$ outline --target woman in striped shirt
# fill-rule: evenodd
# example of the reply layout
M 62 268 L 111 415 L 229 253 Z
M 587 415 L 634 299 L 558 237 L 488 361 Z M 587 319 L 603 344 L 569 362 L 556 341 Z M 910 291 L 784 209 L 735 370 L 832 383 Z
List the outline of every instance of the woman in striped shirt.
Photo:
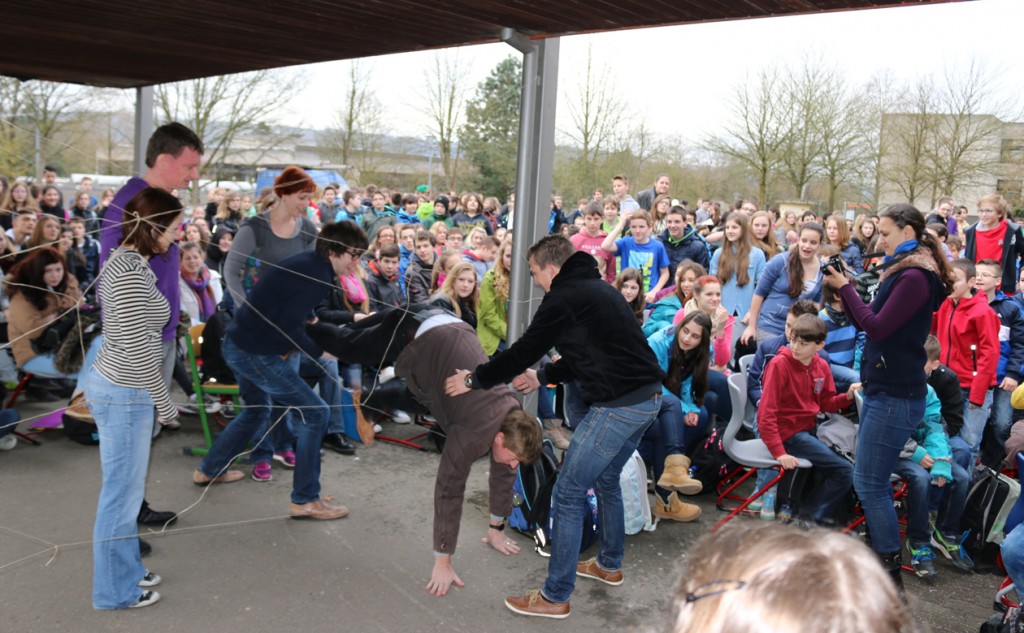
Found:
M 99 293 L 103 309 L 104 339 L 86 382 L 86 399 L 98 427 L 103 478 L 94 530 L 94 572 L 93 603 L 95 609 L 114 609 L 147 606 L 160 598 L 158 593 L 149 589 L 161 581 L 141 564 L 136 521 L 143 496 L 152 434 L 154 405 L 163 424 L 175 420 L 177 412 L 162 376 L 162 331 L 171 316 L 168 302 L 156 287 L 156 279 L 147 261 L 152 257 L 164 257 L 174 240 L 182 215 L 180 201 L 166 191 L 149 187 L 139 192 L 126 206 L 124 216 L 124 236 L 118 248 L 111 253 L 102 270 Z

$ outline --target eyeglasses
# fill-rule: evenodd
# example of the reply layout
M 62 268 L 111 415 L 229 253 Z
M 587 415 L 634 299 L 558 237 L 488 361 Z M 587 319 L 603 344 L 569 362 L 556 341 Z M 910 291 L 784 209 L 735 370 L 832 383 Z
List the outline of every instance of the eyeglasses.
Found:
M 980 208 L 978 210 L 979 214 L 995 214 L 996 210 L 992 209 Z
M 732 591 L 742 589 L 748 584 L 744 581 L 734 580 L 714 580 L 699 585 L 691 592 L 685 595 L 685 603 L 690 604 L 704 598 L 711 597 Z
M 986 278 L 997 279 L 1001 278 L 1001 275 L 993 273 L 987 272 L 978 272 L 976 276 L 980 278 Z

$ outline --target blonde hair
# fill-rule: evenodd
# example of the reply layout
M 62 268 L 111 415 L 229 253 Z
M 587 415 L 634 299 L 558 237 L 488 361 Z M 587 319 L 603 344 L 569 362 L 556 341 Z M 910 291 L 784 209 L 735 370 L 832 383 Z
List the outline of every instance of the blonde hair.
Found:
M 218 205 L 214 219 L 226 220 L 231 218 L 232 212 L 228 205 L 230 200 L 235 199 L 239 199 L 240 208 L 236 213 L 239 217 L 243 217 L 243 209 L 241 209 L 241 194 L 234 190 L 225 190 L 221 201 Z
M 771 259 L 775 255 L 779 253 L 779 248 L 776 239 L 772 214 L 767 211 L 757 211 L 750 216 L 751 238 L 753 245 L 763 251 L 765 255 L 766 261 Z M 764 240 L 759 239 L 753 232 L 753 226 L 754 220 L 760 218 L 765 218 L 768 222 L 768 231 Z
M 991 194 L 980 197 L 977 204 L 979 208 L 986 203 L 992 203 L 994 206 L 997 214 L 1000 219 L 1004 218 L 1006 216 L 1007 206 L 1008 206 L 1006 200 L 1000 194 Z
M 479 298 L 479 281 L 476 274 L 476 269 L 468 262 L 463 261 L 456 264 L 449 270 L 441 287 L 440 292 L 449 298 L 452 304 L 454 313 L 461 318 L 460 299 L 454 287 L 454 283 L 458 276 L 464 272 L 469 271 L 473 273 L 474 279 L 474 289 L 471 295 L 465 299 L 469 302 L 474 313 L 477 313 Z
M 510 270 L 505 268 L 503 257 L 506 252 L 512 248 L 512 242 L 503 242 L 498 249 L 492 269 L 493 273 L 493 285 L 496 297 L 499 301 L 503 302 L 507 300 L 509 296 L 510 286 Z
M 672 633 L 788 633 L 792 631 L 813 630 L 831 633 L 910 633 L 917 630 L 894 585 L 875 554 L 864 544 L 846 535 L 820 530 L 808 532 L 776 524 L 751 525 L 737 522 L 726 526 L 721 532 L 705 535 L 691 547 L 692 556 L 674 597 Z

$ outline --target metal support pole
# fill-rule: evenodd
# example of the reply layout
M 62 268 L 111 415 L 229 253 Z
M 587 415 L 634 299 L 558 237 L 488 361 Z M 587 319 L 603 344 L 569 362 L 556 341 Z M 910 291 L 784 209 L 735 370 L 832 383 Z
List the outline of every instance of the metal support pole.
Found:
M 541 293 L 533 285 L 527 262 L 526 253 L 531 245 L 546 234 L 551 192 L 554 148 L 554 128 L 560 40 L 556 38 L 534 41 L 511 29 L 502 29 L 501 39 L 523 53 L 523 66 L 519 137 L 518 141 L 513 236 L 513 265 L 511 273 L 508 317 L 507 341 L 510 345 L 523 334 L 540 301 Z M 524 402 L 526 410 L 535 410 L 535 400 L 531 398 Z
M 134 152 L 133 173 L 137 176 L 144 174 L 146 170 L 145 158 L 148 141 L 154 130 L 154 95 L 152 86 L 136 88 L 136 100 L 134 134 Z

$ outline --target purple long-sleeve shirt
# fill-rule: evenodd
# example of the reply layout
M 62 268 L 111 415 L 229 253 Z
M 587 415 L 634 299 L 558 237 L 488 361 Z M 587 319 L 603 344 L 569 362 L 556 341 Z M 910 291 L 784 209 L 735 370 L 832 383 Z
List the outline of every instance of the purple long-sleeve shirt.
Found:
M 170 318 L 162 333 L 162 341 L 174 340 L 180 309 L 179 278 L 180 274 L 179 253 L 177 243 L 172 243 L 166 254 L 152 256 L 148 263 L 156 278 L 156 288 L 166 299 L 170 308 Z M 125 205 L 139 192 L 150 186 L 146 181 L 138 177 L 132 177 L 116 194 L 101 222 L 100 239 L 100 265 L 101 269 L 110 253 L 119 246 L 124 234 L 122 225 Z
M 854 325 L 866 333 L 867 337 L 876 341 L 885 340 L 906 323 L 930 298 L 931 286 L 925 273 L 921 269 L 910 268 L 893 284 L 893 295 L 897 295 L 897 287 L 899 301 L 887 301 L 877 314 L 872 311 L 868 304 L 863 303 L 852 283 L 844 285 L 839 292 L 848 316 Z

